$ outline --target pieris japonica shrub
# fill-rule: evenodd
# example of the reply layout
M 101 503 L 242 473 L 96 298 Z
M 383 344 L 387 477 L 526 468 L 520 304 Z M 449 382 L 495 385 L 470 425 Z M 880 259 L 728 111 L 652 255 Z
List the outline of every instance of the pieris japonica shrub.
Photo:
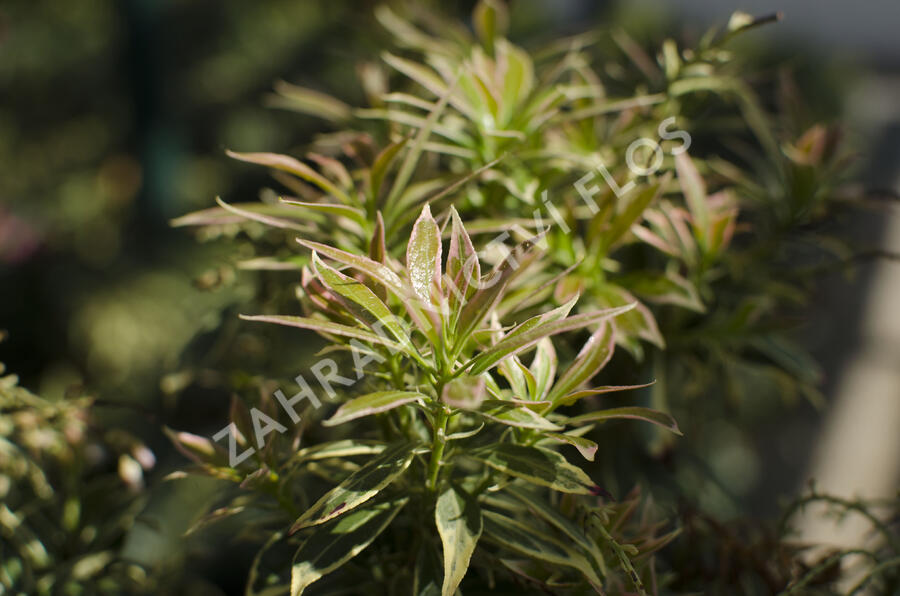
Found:
M 554 593 L 655 593 L 672 577 L 658 572 L 655 554 L 678 535 L 677 523 L 635 492 L 616 501 L 595 477 L 599 438 L 612 426 L 651 424 L 663 445 L 677 445 L 681 413 L 699 428 L 707 410 L 742 395 L 747 379 L 761 379 L 784 394 L 814 394 L 815 370 L 778 328 L 786 305 L 803 302 L 809 281 L 785 265 L 793 242 L 807 242 L 828 210 L 842 160 L 832 133 L 820 126 L 795 131 L 768 116 L 727 46 L 733 37 L 766 21 L 737 13 L 724 30 L 712 30 L 691 48 L 667 39 L 652 57 L 625 35 L 581 34 L 530 53 L 506 39 L 507 9 L 497 0 L 484 0 L 473 10 L 473 30 L 412 6 L 408 20 L 384 6 L 375 15 L 396 40 L 396 48 L 358 70 L 369 105 L 359 109 L 320 92 L 280 83 L 273 104 L 320 117 L 335 130 L 314 140 L 305 158 L 267 153 L 230 153 L 236 160 L 270 168 L 280 186 L 261 193 L 261 201 L 230 201 L 176 220 L 177 225 L 199 226 L 206 238 L 233 238 L 254 248 L 238 267 L 271 273 L 297 292 L 259 301 L 268 311 L 245 313 L 245 325 L 272 324 L 295 328 L 299 342 L 316 333 L 328 343 L 310 362 L 296 363 L 298 392 L 290 398 L 270 383 L 243 383 L 224 429 L 210 438 L 172 431 L 173 442 L 206 473 L 235 483 L 202 524 L 249 513 L 259 550 L 248 581 L 248 594 L 305 593 L 457 594 L 525 586 Z M 627 355 L 642 378 L 631 385 L 606 368 L 617 349 Z M 610 394 L 643 396 L 635 405 L 600 406 Z M 749 150 L 728 152 L 730 138 Z

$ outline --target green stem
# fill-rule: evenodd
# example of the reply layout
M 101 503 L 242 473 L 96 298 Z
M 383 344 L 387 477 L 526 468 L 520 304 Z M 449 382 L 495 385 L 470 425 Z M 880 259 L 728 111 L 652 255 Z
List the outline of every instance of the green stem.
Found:
M 439 406 L 439 409 L 435 416 L 434 431 L 430 461 L 429 459 L 427 485 L 428 489 L 433 492 L 437 490 L 437 482 L 441 459 L 446 445 L 446 432 L 449 416 L 444 406 Z

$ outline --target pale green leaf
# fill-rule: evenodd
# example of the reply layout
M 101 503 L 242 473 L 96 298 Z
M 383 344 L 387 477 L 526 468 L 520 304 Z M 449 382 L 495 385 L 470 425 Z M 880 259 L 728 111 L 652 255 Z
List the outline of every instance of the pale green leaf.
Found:
M 409 467 L 414 455 L 415 443 L 402 443 L 386 450 L 353 473 L 337 486 L 322 497 L 297 519 L 291 528 L 292 532 L 307 527 L 321 524 L 349 512 L 372 498 L 398 478 Z
M 585 556 L 549 535 L 534 528 L 531 524 L 527 524 L 493 511 L 484 511 L 484 537 L 512 551 L 553 565 L 573 568 L 581 572 L 590 582 L 599 587 L 602 583 Z
M 363 455 L 375 455 L 384 451 L 385 445 L 380 443 L 350 439 L 346 439 L 316 445 L 302 449 L 296 453 L 295 459 L 308 461 L 332 458 L 339 458 Z
M 404 352 L 420 361 L 421 359 L 406 332 L 402 323 L 398 317 L 392 313 L 380 298 L 366 285 L 337 271 L 320 260 L 315 250 L 312 255 L 312 266 L 315 273 L 327 288 L 350 301 L 375 317 L 378 327 L 382 326 L 388 330 L 404 348 Z
M 367 257 L 353 254 L 318 242 L 296 239 L 300 244 L 329 258 L 354 268 L 366 274 L 383 285 L 389 290 L 402 299 L 406 296 L 403 282 L 397 274 L 386 265 L 372 260 Z
M 307 165 L 290 156 L 272 153 L 239 153 L 231 151 L 225 151 L 228 156 L 245 162 L 254 163 L 290 173 L 313 184 L 330 195 L 336 198 L 346 205 L 351 205 L 355 202 L 343 191 L 330 181 Z
M 334 426 L 362 417 L 380 413 L 414 402 L 430 400 L 427 396 L 417 392 L 401 391 L 381 391 L 355 398 L 339 407 L 332 417 L 322 422 L 323 426 Z
M 687 153 L 683 152 L 675 156 L 675 163 L 679 184 L 692 217 L 700 246 L 703 250 L 708 246 L 710 227 L 710 216 L 705 183 Z
M 470 374 L 480 374 L 489 369 L 501 360 L 511 355 L 516 354 L 536 344 L 541 338 L 581 328 L 623 314 L 634 308 L 636 303 L 610 308 L 588 313 L 584 313 L 563 319 L 538 324 L 525 331 L 516 332 L 515 329 L 505 338 L 473 359 Z
M 362 225 L 366 223 L 366 219 L 362 210 L 347 206 L 331 203 L 313 203 L 281 198 L 280 202 L 285 205 L 302 209 L 322 213 L 334 217 L 346 217 Z
M 560 454 L 540 447 L 502 443 L 472 451 L 469 456 L 480 461 L 496 471 L 562 492 L 577 494 L 590 494 L 595 484 L 582 470 L 572 465 Z
M 298 596 L 310 585 L 325 575 L 337 569 L 365 549 L 390 523 L 408 501 L 407 496 L 362 507 L 348 514 L 306 531 L 308 535 L 295 553 L 292 566 L 291 589 L 291 596 Z
M 426 204 L 413 227 L 406 253 L 407 268 L 412 289 L 416 297 L 424 304 L 432 304 L 433 300 L 432 292 L 439 287 L 441 274 L 441 260 L 442 250 L 440 230 L 431 214 L 430 207 Z
M 443 545 L 444 561 L 444 577 L 442 591 L 442 596 L 453 596 L 466 573 L 470 560 L 482 531 L 482 520 L 480 508 L 474 499 L 457 488 L 449 487 L 438 497 L 435 510 L 435 522 Z
M 240 315 L 241 319 L 249 321 L 272 323 L 292 327 L 307 329 L 327 335 L 335 335 L 357 339 L 383 345 L 392 350 L 401 351 L 401 345 L 383 336 L 361 328 L 345 325 L 324 320 L 304 317 L 283 315 Z
M 614 349 L 613 329 L 611 325 L 603 323 L 591 336 L 581 349 L 573 362 L 559 378 L 549 393 L 548 398 L 551 402 L 555 402 L 595 376 L 606 364 L 612 356 Z
M 310 89 L 298 86 L 282 81 L 277 81 L 274 86 L 276 95 L 268 97 L 268 103 L 272 106 L 291 110 L 322 118 L 334 122 L 342 122 L 348 120 L 351 116 L 351 108 L 343 102 L 329 95 Z
M 614 419 L 632 419 L 646 421 L 666 429 L 678 435 L 682 434 L 673 417 L 666 413 L 648 408 L 640 407 L 621 407 L 596 411 L 570 418 L 566 424 L 575 425 L 602 422 Z
M 490 400 L 484 404 L 483 408 L 476 413 L 496 422 L 510 426 L 548 431 L 559 430 L 563 428 L 551 422 L 519 403 L 509 403 L 496 400 Z M 525 404 L 531 405 L 535 402 L 525 401 Z
M 591 440 L 579 436 L 557 433 L 547 433 L 546 436 L 575 447 L 584 458 L 589 461 L 593 461 L 598 448 L 598 444 Z

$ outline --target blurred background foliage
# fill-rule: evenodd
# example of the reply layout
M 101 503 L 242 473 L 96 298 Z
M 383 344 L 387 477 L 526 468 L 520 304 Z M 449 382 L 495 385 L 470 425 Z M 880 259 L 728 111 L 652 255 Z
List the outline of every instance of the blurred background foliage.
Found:
M 373 20 L 374 1 L 242 0 L 9 0 L 0 5 L 0 324 L 10 337 L 0 345 L 0 358 L 23 384 L 51 402 L 86 392 L 96 398 L 89 409 L 99 425 L 127 430 L 150 447 L 161 464 L 147 471 L 148 504 L 126 537 L 118 537 L 130 560 L 170 570 L 168 593 L 238 593 L 253 550 L 231 540 L 228 527 L 185 541 L 181 535 L 213 498 L 218 485 L 193 478 L 175 483 L 160 482 L 182 460 L 162 435 L 163 424 L 207 435 L 221 427 L 229 409 L 228 385 L 253 386 L 246 374 L 283 378 L 297 373 L 291 365 L 315 348 L 278 329 L 247 329 L 235 318 L 258 295 L 274 301 L 290 288 L 277 273 L 242 271 L 221 263 L 237 261 L 232 244 L 202 243 L 168 225 L 170 219 L 210 205 L 217 194 L 231 200 L 252 200 L 269 179 L 264 169 L 240 167 L 225 156 L 224 149 L 300 154 L 315 133 L 327 131 L 319 120 L 271 106 L 272 83 L 280 79 L 326 91 L 356 106 L 365 103 L 353 65 L 375 59 L 389 37 Z M 748 421 L 723 412 L 691 456 L 713 471 L 706 477 L 680 479 L 678 484 L 699 486 L 704 508 L 718 515 L 773 515 L 779 498 L 801 486 L 813 407 L 803 402 L 791 415 L 775 417 L 769 403 L 751 401 Z M 636 43 L 654 49 L 667 34 L 695 42 L 704 29 L 662 8 L 630 3 L 522 0 L 515 2 L 510 37 L 529 47 L 595 26 L 626 29 Z M 774 47 L 751 35 L 740 47 L 760 79 L 775 80 L 776 65 L 787 65 L 796 87 L 815 100 L 796 105 L 791 116 L 797 131 L 840 117 L 844 94 L 855 79 L 847 66 L 788 45 Z M 800 335 L 825 364 L 837 363 L 843 353 L 822 330 L 828 313 L 814 308 Z M 439 2 L 442 11 L 466 19 L 474 2 Z M 661 458 L 637 463 L 651 469 L 668 464 Z M 630 466 L 636 462 L 609 460 L 611 466 Z

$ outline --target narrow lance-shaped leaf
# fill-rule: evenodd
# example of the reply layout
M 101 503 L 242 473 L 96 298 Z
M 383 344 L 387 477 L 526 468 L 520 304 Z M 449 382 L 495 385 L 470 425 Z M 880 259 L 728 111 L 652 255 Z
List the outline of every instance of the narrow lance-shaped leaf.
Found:
M 175 446 L 177 450 L 193 461 L 198 463 L 222 466 L 227 462 L 227 456 L 225 450 L 219 445 L 207 438 L 185 432 L 175 431 L 167 427 L 163 427 L 163 431 Z
M 322 118 L 334 122 L 343 122 L 351 117 L 351 108 L 343 102 L 329 95 L 310 89 L 290 84 L 284 81 L 277 81 L 274 87 L 276 95 L 268 97 L 268 104 L 273 106 L 295 111 Z
M 596 587 L 600 587 L 602 582 L 585 557 L 573 549 L 545 533 L 535 529 L 532 526 L 493 511 L 484 511 L 484 537 L 514 552 L 551 564 L 574 568 L 579 571 Z
M 638 272 L 619 281 L 625 286 L 649 301 L 660 304 L 671 304 L 702 313 L 706 310 L 700 298 L 699 293 L 693 283 L 674 271 L 670 271 L 663 274 L 657 274 L 650 272 Z
M 370 170 L 370 190 L 373 204 L 377 204 L 378 199 L 384 179 L 391 167 L 395 162 L 397 156 L 410 139 L 407 137 L 389 145 L 378 154 Z
M 648 383 L 633 385 L 608 385 L 589 388 L 572 392 L 559 398 L 555 403 L 557 405 L 571 405 L 577 401 L 586 397 L 608 393 L 619 392 L 649 387 L 655 384 L 655 380 Z
M 293 559 L 290 596 L 299 596 L 310 585 L 325 575 L 337 569 L 368 547 L 385 529 L 408 501 L 408 496 L 361 507 L 345 516 L 308 530 L 309 535 L 298 548 Z
M 446 275 L 444 280 L 445 292 L 449 303 L 450 311 L 454 316 L 458 316 L 461 307 L 468 299 L 472 282 L 480 279 L 481 275 L 480 265 L 477 253 L 471 240 L 455 208 L 451 206 L 450 211 L 451 226 L 450 237 L 446 268 Z
M 444 577 L 442 591 L 442 596 L 453 596 L 466 573 L 470 560 L 482 531 L 482 515 L 477 502 L 471 497 L 457 488 L 449 487 L 438 497 L 435 510 L 435 522 L 443 545 L 444 563 Z
M 318 319 L 304 317 L 283 315 L 240 315 L 241 319 L 249 321 L 272 323 L 292 327 L 307 329 L 327 335 L 333 335 L 357 339 L 383 345 L 394 351 L 401 351 L 401 345 L 384 336 L 372 332 L 365 329 Z
M 572 465 L 560 454 L 540 447 L 503 443 L 479 449 L 470 453 L 469 456 L 500 472 L 562 492 L 576 494 L 592 494 L 591 490 L 596 484 L 580 469 Z
M 477 291 L 466 304 L 459 316 L 456 327 L 456 338 L 468 338 L 471 332 L 475 330 L 500 299 L 506 287 L 517 271 L 524 267 L 528 260 L 534 257 L 535 241 L 529 240 L 517 246 L 492 273 L 479 281 Z
M 299 213 L 283 205 L 257 202 L 251 203 L 236 203 L 223 206 L 199 210 L 171 220 L 170 224 L 175 227 L 188 226 L 208 226 L 240 223 L 249 219 L 261 221 L 257 216 L 266 216 L 274 218 L 277 222 L 262 221 L 268 225 L 279 225 L 279 227 L 286 227 L 290 224 L 294 224 L 300 229 L 310 231 L 311 227 L 302 225 L 299 220 L 309 220 L 308 213 L 299 218 Z M 291 218 L 299 221 L 290 222 Z
M 291 533 L 306 527 L 321 524 L 348 512 L 361 505 L 376 495 L 400 476 L 409 466 L 413 457 L 413 443 L 403 443 L 390 448 L 350 475 L 339 485 L 327 493 L 298 518 L 291 528 Z
M 483 408 L 478 411 L 479 415 L 499 423 L 520 428 L 528 428 L 545 431 L 562 430 L 562 427 L 553 423 L 539 415 L 520 403 L 510 403 L 497 400 L 492 400 L 485 403 Z M 524 402 L 524 404 L 531 405 L 532 402 Z
M 413 402 L 429 400 L 428 396 L 417 392 L 401 391 L 381 391 L 355 398 L 339 407 L 333 416 L 321 424 L 325 426 L 333 426 L 366 416 L 381 413 Z
M 648 408 L 640 407 L 620 407 L 592 412 L 569 419 L 566 424 L 573 425 L 602 422 L 613 419 L 633 419 L 645 421 L 662 427 L 678 435 L 682 434 L 673 417 L 666 413 Z
M 532 391 L 532 399 L 537 400 L 542 400 L 547 396 L 555 377 L 557 366 L 557 356 L 552 341 L 548 338 L 542 338 L 537 344 L 535 355 L 530 367 L 530 371 L 534 379 L 534 387 Z
M 376 280 L 401 299 L 405 297 L 405 292 L 402 281 L 399 276 L 386 265 L 363 256 L 357 255 L 317 242 L 297 239 L 300 244 L 329 258 L 352 267 Z
M 430 209 L 427 204 L 423 209 L 413 228 L 406 252 L 410 294 L 403 302 L 416 327 L 426 336 L 433 345 L 439 345 L 439 335 L 444 328 L 441 316 L 443 307 L 440 289 L 440 275 L 442 250 L 439 228 L 431 215 Z
M 631 304 L 623 306 L 611 308 L 589 313 L 584 313 L 560 320 L 552 321 L 538 325 L 525 332 L 513 334 L 505 338 L 492 347 L 482 353 L 473 360 L 470 374 L 480 374 L 489 369 L 501 360 L 528 348 L 544 337 L 584 327 L 602 320 L 617 316 L 634 308 L 635 304 Z
M 425 303 L 429 304 L 433 302 L 433 292 L 440 282 L 441 259 L 442 251 L 440 230 L 432 216 L 429 205 L 425 205 L 418 219 L 414 225 L 406 251 L 407 267 L 413 292 L 418 299 Z
M 342 440 L 322 443 L 302 449 L 293 458 L 297 460 L 315 460 L 333 458 L 341 458 L 362 455 L 374 455 L 383 452 L 385 447 L 384 443 L 377 443 L 373 441 L 368 442 L 351 439 Z
M 346 217 L 354 221 L 359 224 L 365 224 L 366 220 L 362 211 L 358 209 L 345 205 L 332 203 L 314 203 L 281 198 L 280 202 L 285 205 L 311 211 L 323 213 L 333 217 Z
M 385 238 L 385 226 L 381 211 L 376 211 L 375 225 L 369 247 L 369 258 L 376 263 L 385 263 L 387 256 L 387 250 Z M 387 299 L 387 290 L 382 284 L 366 275 L 365 280 L 366 285 L 383 301 Z
M 362 283 L 341 273 L 322 262 L 314 251 L 312 257 L 312 266 L 315 273 L 327 288 L 362 308 L 376 318 L 378 325 L 388 329 L 403 347 L 405 352 L 421 362 L 421 359 L 406 332 L 401 322 L 375 294 L 372 290 Z
M 224 202 L 220 197 L 216 197 L 216 202 L 222 209 L 248 220 L 255 221 L 280 229 L 289 229 L 304 232 L 308 229 L 306 225 L 280 217 L 275 216 L 265 213 L 266 210 L 257 209 L 252 205 L 237 207 Z
M 584 530 L 557 510 L 531 491 L 515 487 L 508 491 L 511 495 L 527 506 L 536 515 L 562 532 L 585 552 L 593 558 L 602 571 L 605 567 L 602 553 L 595 542 L 588 538 Z
M 548 396 L 549 401 L 555 402 L 565 396 L 598 373 L 606 364 L 612 356 L 614 349 L 614 340 L 612 326 L 605 322 L 595 331 L 584 345 L 575 359 L 553 386 Z
M 387 251 L 385 237 L 385 226 L 382 214 L 379 210 L 376 212 L 375 225 L 369 247 L 369 258 L 376 263 L 384 263 L 387 256 Z
M 701 249 L 706 249 L 708 245 L 710 224 L 710 218 L 705 183 L 687 153 L 683 152 L 675 156 L 675 164 L 678 177 L 678 181 L 684 195 L 689 210 L 692 216 Z
M 622 211 L 614 216 L 609 228 L 603 235 L 603 252 L 613 246 L 639 219 L 653 201 L 658 198 L 669 179 L 670 174 L 666 174 L 661 182 L 654 183 L 643 188 L 632 197 L 628 198 L 628 202 Z
M 226 151 L 228 156 L 246 162 L 262 165 L 293 174 L 317 186 L 324 191 L 347 205 L 351 205 L 355 202 L 343 191 L 326 178 L 307 165 L 292 157 L 273 153 L 241 153 Z
M 576 448 L 581 455 L 588 461 L 594 461 L 595 455 L 598 449 L 598 443 L 580 436 L 557 433 L 546 433 L 546 436 L 560 442 L 568 444 Z

